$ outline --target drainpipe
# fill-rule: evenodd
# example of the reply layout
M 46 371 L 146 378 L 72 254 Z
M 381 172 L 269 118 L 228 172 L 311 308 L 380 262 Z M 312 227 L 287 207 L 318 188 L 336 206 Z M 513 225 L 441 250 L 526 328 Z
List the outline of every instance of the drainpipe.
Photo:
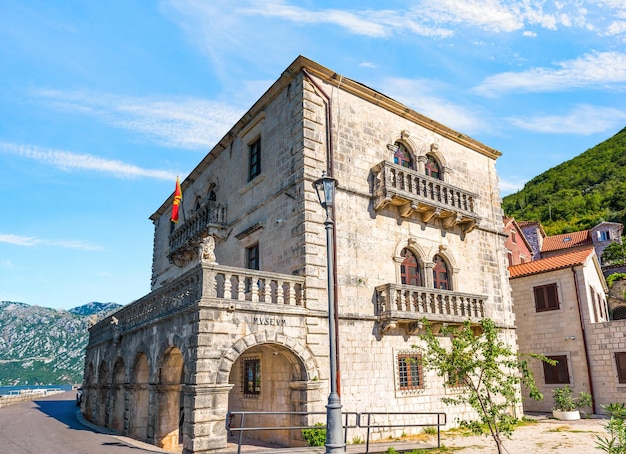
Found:
M 588 353 L 588 346 L 582 308 L 579 291 L 577 279 L 577 274 L 574 267 L 571 268 L 573 274 L 574 284 L 579 313 L 581 327 L 582 333 L 583 343 L 585 358 L 587 368 L 587 372 L 592 402 L 592 410 L 593 414 L 596 414 L 596 406 L 593 388 L 594 390 L 591 370 L 591 366 Z
M 332 99 L 309 73 L 306 68 L 302 68 L 303 73 L 325 100 L 326 112 L 326 141 L 327 175 L 334 178 L 334 153 L 332 129 Z M 337 262 L 337 247 L 333 247 L 333 290 L 335 305 L 335 313 L 333 314 L 335 326 L 336 354 L 336 371 L 337 393 L 341 397 L 340 373 L 339 336 L 338 309 L 338 303 Z M 337 245 L 336 236 L 337 225 L 336 218 L 336 204 L 332 204 L 332 218 L 335 222 L 335 228 L 332 229 L 333 240 L 333 244 Z

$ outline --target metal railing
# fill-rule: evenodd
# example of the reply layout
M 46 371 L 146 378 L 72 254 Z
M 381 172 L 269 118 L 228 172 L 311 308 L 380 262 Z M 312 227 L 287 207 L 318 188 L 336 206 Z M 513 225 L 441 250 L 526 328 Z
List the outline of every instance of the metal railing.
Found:
M 417 427 L 437 427 L 437 448 L 441 448 L 441 427 L 447 425 L 447 414 L 440 412 L 342 412 L 343 419 L 344 441 L 347 445 L 348 429 L 360 428 L 367 429 L 365 454 L 369 454 L 370 434 L 370 429 L 383 429 Z M 306 416 L 315 415 L 326 416 L 326 412 L 266 412 L 236 411 L 227 413 L 226 428 L 232 435 L 235 431 L 239 433 L 237 454 L 241 454 L 241 448 L 244 432 L 248 432 L 264 430 L 297 430 L 321 428 L 326 426 L 296 425 L 285 425 L 257 427 L 245 427 L 246 416 L 266 416 L 270 415 L 289 416 Z M 420 417 L 426 416 L 431 417 L 427 422 L 394 424 L 390 420 L 390 416 L 416 416 Z M 375 418 L 380 416 L 388 418 L 385 422 L 376 421 Z M 239 426 L 233 425 L 233 419 L 239 415 Z M 354 415 L 354 423 L 349 419 Z

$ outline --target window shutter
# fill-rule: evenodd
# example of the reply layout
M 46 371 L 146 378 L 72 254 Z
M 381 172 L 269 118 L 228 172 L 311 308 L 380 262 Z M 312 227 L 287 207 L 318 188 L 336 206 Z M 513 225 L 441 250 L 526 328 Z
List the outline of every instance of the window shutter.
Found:
M 556 285 L 546 286 L 547 294 L 547 307 L 545 308 L 558 308 L 559 306 L 558 296 L 557 289 Z
M 546 309 L 546 307 L 543 289 L 542 287 L 536 287 L 534 289 L 536 308 L 537 311 L 542 311 Z

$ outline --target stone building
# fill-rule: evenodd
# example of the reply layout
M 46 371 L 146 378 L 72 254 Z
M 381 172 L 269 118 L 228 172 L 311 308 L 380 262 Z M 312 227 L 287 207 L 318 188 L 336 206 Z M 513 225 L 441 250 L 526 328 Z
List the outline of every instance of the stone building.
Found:
M 456 390 L 412 360 L 424 316 L 435 324 L 453 324 L 490 317 L 498 324 L 507 343 L 515 347 L 514 319 L 509 285 L 496 165 L 497 151 L 420 114 L 386 96 L 303 57 L 298 57 L 182 182 L 181 220 L 171 224 L 172 195 L 150 216 L 155 226 L 151 292 L 91 328 L 85 363 L 83 411 L 88 420 L 169 449 L 182 444 L 184 453 L 209 452 L 226 446 L 225 419 L 228 411 L 276 411 L 284 414 L 257 416 L 254 424 L 281 425 L 301 423 L 290 411 L 324 411 L 329 389 L 328 322 L 325 215 L 311 184 L 325 172 L 338 180 L 335 210 L 336 268 L 335 299 L 338 305 L 340 392 L 344 412 L 446 411 L 449 421 L 473 416 L 467 407 L 445 407 L 439 398 Z M 302 442 L 295 431 L 251 432 L 249 436 L 290 446 Z M 309 422 L 326 421 L 323 414 L 310 417 Z M 374 436 L 388 436 L 393 432 L 380 430 Z

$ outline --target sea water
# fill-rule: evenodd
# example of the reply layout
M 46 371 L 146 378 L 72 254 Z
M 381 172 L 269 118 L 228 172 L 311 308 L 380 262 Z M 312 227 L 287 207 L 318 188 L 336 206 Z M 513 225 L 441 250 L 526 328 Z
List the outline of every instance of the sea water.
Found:
M 72 389 L 72 384 L 63 384 L 61 385 L 44 385 L 22 386 L 0 386 L 0 395 L 9 395 L 13 391 L 31 390 L 40 389 L 60 389 L 64 391 L 68 391 Z

